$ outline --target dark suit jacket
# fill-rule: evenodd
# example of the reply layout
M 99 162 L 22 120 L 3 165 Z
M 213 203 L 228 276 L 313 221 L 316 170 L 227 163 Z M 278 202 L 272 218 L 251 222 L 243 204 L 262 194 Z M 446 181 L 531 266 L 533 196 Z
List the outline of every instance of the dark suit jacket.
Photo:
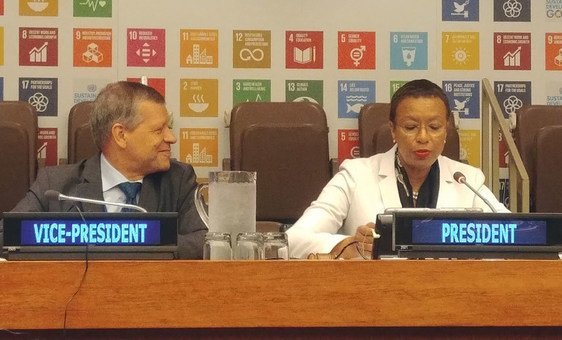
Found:
M 144 177 L 138 204 L 150 212 L 178 212 L 178 239 L 179 257 L 185 259 L 202 259 L 204 239 L 207 229 L 196 210 L 194 202 L 194 192 L 197 185 L 195 172 L 192 166 L 172 160 L 169 171 L 150 174 Z M 80 205 L 82 210 L 88 212 L 104 212 L 104 206 L 87 203 L 78 203 L 67 201 L 50 201 L 44 197 L 45 191 L 51 189 L 66 195 L 99 200 L 103 200 L 102 184 L 100 166 L 100 154 L 75 164 L 41 168 L 38 174 L 37 178 L 25 196 L 12 211 L 43 212 L 51 211 L 60 212 L 71 211 L 75 205 Z M 2 229 L 0 224 L 0 243 L 3 243 Z

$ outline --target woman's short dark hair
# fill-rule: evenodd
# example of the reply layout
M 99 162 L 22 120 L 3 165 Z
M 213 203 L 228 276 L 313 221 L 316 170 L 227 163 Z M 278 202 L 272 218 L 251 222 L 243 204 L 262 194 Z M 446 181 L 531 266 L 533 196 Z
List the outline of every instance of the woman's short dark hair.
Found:
M 414 98 L 425 97 L 436 97 L 442 100 L 445 105 L 447 112 L 447 121 L 451 117 L 451 113 L 448 99 L 441 87 L 426 79 L 418 79 L 407 82 L 396 91 L 392 97 L 390 105 L 390 115 L 389 119 L 394 123 L 396 118 L 396 110 L 398 106 L 404 99 L 414 97 Z

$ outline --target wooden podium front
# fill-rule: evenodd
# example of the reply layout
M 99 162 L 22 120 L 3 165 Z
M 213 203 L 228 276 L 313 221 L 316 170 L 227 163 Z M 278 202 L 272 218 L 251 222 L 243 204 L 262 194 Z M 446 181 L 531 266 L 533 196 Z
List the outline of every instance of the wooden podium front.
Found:
M 464 333 L 474 330 L 488 334 L 504 334 L 508 327 L 526 333 L 525 329 L 562 334 L 559 328 L 562 324 L 562 262 L 514 260 L 504 261 L 394 260 L 380 261 L 90 261 L 85 275 L 85 263 L 76 261 L 0 262 L 0 328 L 14 330 L 83 329 L 174 329 L 215 331 L 249 329 L 273 330 L 310 328 L 332 334 L 340 328 L 353 335 L 353 330 L 375 332 L 373 327 L 396 329 L 436 327 L 460 330 Z

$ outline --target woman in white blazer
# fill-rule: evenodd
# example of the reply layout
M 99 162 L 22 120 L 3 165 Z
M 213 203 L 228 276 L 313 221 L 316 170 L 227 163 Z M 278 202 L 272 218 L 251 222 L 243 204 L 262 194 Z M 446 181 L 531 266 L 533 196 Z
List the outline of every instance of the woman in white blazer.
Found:
M 467 187 L 454 181 L 453 174 L 458 171 L 463 173 L 467 181 L 491 202 L 498 212 L 509 212 L 484 184 L 484 176 L 481 170 L 441 155 L 446 139 L 447 124 L 451 115 L 446 95 L 438 85 L 424 79 L 407 82 L 394 94 L 391 103 L 389 124 L 395 144 L 389 151 L 366 158 L 347 160 L 342 163 L 340 170 L 331 180 L 299 220 L 287 231 L 292 257 L 305 257 L 311 253 L 326 253 L 343 258 L 359 257 L 359 251 L 370 256 L 373 240 L 373 229 L 377 214 L 384 212 L 388 208 L 415 207 L 442 208 L 476 207 L 486 211 L 492 210 Z

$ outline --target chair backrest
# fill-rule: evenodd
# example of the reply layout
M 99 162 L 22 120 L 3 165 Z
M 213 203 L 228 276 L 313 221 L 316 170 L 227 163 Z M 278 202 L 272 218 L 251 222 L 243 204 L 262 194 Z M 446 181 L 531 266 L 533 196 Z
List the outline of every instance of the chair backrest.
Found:
M 539 212 L 562 212 L 562 176 L 560 176 L 560 171 L 562 163 L 562 125 L 545 126 L 539 130 L 536 139 L 536 150 L 535 169 L 536 173 L 535 184 L 535 194 L 534 211 Z
M 275 102 L 271 103 L 243 103 L 232 109 L 230 128 L 231 170 L 257 171 L 257 201 L 256 212 L 258 220 L 268 220 L 292 223 L 298 219 L 313 200 L 315 200 L 331 176 L 328 143 L 328 129 L 325 112 L 319 105 L 308 102 Z
M 375 139 L 376 132 L 384 126 L 388 126 L 390 111 L 390 103 L 367 103 L 361 109 L 358 117 L 360 156 L 363 157 L 368 157 L 377 153 L 373 142 Z
M 38 128 L 36 115 L 33 108 L 29 103 L 21 101 L 5 101 L 0 103 L 0 162 L 2 165 L 0 168 L 0 191 L 2 194 L 0 197 L 0 212 L 9 211 L 21 200 L 35 179 L 37 168 L 37 134 Z
M 373 155 L 387 151 L 393 146 L 392 136 L 389 125 L 390 107 L 390 103 L 370 103 L 363 106 L 359 114 L 358 124 L 359 128 L 360 153 L 361 157 L 369 157 Z M 447 128 L 447 141 L 442 154 L 454 160 L 460 160 L 460 140 L 458 132 L 453 123 L 453 119 L 450 119 Z
M 542 105 L 528 105 L 523 107 L 516 112 L 516 126 L 513 131 L 513 135 L 516 145 L 529 176 L 531 199 L 530 205 L 532 211 L 537 211 L 536 203 L 542 193 L 536 186 L 538 177 L 537 168 L 537 152 L 538 148 L 537 143 L 538 133 L 543 127 L 557 125 L 562 125 L 562 106 Z
M 68 151 L 67 155 L 69 164 L 75 163 L 81 160 L 92 156 L 99 152 L 97 146 L 95 145 L 89 124 L 90 115 L 93 108 L 93 101 L 85 101 L 75 104 L 71 109 L 68 118 L 68 141 L 67 145 Z

